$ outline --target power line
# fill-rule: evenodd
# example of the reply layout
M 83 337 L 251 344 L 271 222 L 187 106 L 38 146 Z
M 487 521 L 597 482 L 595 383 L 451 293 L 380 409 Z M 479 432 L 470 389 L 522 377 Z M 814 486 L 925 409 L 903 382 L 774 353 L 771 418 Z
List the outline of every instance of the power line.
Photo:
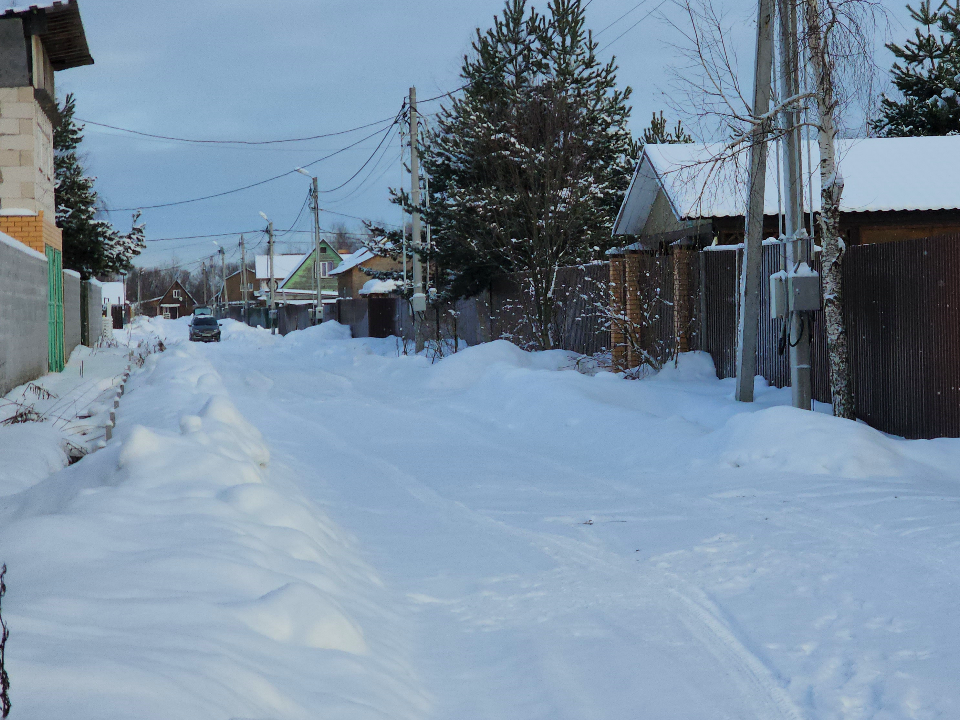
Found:
M 329 189 L 319 190 L 320 193 L 329 193 L 341 189 L 358 176 L 376 155 L 387 138 L 390 134 L 390 132 L 399 120 L 403 112 L 403 107 L 395 119 L 394 123 L 389 126 L 375 149 L 356 172 L 348 179 L 336 187 Z
M 254 188 L 296 173 L 296 168 L 279 175 L 235 189 L 197 198 L 158 204 L 108 210 L 106 212 L 110 213 L 163 208 L 193 203 L 221 197 Z M 335 156 L 379 134 L 379 130 L 349 145 L 323 157 L 301 166 L 306 168 Z M 392 123 L 388 128 L 388 131 L 394 126 L 400 116 L 399 112 Z
M 598 37 L 623 19 L 628 15 L 633 12 L 647 2 L 649 0 L 643 0 L 635 5 L 595 34 L 594 37 Z
M 656 11 L 665 4 L 669 0 L 662 0 L 657 5 L 646 13 L 638 20 L 610 42 L 598 50 L 598 52 L 602 52 L 623 37 Z
M 140 131 L 78 118 L 78 122 L 149 138 L 194 144 L 265 145 L 300 142 L 308 141 L 347 134 L 391 121 L 391 116 L 377 121 L 345 130 L 297 138 L 254 141 L 246 140 L 222 140 L 185 138 L 148 133 Z

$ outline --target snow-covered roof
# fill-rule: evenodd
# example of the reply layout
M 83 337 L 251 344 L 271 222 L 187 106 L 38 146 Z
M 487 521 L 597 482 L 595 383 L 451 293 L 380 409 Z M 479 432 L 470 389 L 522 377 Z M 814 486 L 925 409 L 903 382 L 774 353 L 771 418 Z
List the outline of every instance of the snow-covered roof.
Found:
M 274 254 L 274 278 L 282 283 L 285 280 L 292 274 L 305 258 L 305 254 Z M 268 280 L 270 276 L 269 255 L 257 255 L 255 259 L 256 280 Z
M 842 212 L 960 209 L 960 136 L 939 137 L 875 138 L 837 141 L 838 165 L 844 184 L 840 208 Z M 659 189 L 663 188 L 677 219 L 742 216 L 746 203 L 747 152 L 722 162 L 713 162 L 723 144 L 693 144 L 646 145 L 614 226 L 614 235 L 641 234 Z M 813 211 L 820 210 L 819 145 L 802 143 L 801 153 L 804 169 L 804 208 L 810 209 L 808 182 L 813 181 Z M 775 215 L 778 211 L 777 159 L 772 153 L 768 158 L 764 206 L 766 215 Z M 811 177 L 808 150 L 814 172 Z
M 368 249 L 364 248 L 356 252 L 342 256 L 342 262 L 334 270 L 330 272 L 330 275 L 338 275 L 359 265 L 365 261 L 375 257 L 374 253 Z
M 124 292 L 124 282 L 103 282 L 101 293 L 102 302 L 117 305 L 123 304 Z
M 360 295 L 379 294 L 385 294 L 390 293 L 396 290 L 399 283 L 395 280 L 381 280 L 373 278 L 365 283 L 359 292 Z

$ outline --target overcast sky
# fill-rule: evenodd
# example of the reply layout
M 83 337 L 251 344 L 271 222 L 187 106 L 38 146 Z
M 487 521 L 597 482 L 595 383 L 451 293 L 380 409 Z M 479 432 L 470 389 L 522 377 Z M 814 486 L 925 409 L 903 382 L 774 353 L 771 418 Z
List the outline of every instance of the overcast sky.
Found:
M 458 87 L 460 63 L 477 27 L 489 27 L 503 0 L 377 0 L 163 0 L 79 0 L 94 65 L 58 73 L 58 93 L 74 92 L 80 119 L 161 135 L 200 139 L 265 140 L 301 137 L 337 132 L 395 116 L 412 84 L 423 99 Z M 83 147 L 89 172 L 97 176 L 97 189 L 109 208 L 131 208 L 185 200 L 231 190 L 293 170 L 354 142 L 357 146 L 311 167 L 323 190 L 344 183 L 371 154 L 384 133 L 362 140 L 385 125 L 353 133 L 300 143 L 265 146 L 210 146 L 150 139 L 87 125 Z M 312 222 L 306 210 L 300 215 L 310 180 L 296 173 L 274 182 L 212 200 L 143 211 L 150 247 L 137 264 L 166 265 L 176 259 L 185 264 L 217 251 L 214 239 L 235 255 L 240 231 L 251 231 L 251 245 L 260 240 L 261 210 L 281 229 L 310 230 Z M 679 40 L 667 19 L 679 19 L 669 0 L 592 0 L 587 10 L 588 23 L 598 35 L 602 57 L 617 56 L 620 83 L 634 88 L 632 130 L 638 135 L 654 110 L 668 109 L 670 69 L 679 61 L 674 46 Z M 349 215 L 399 224 L 399 209 L 387 202 L 387 188 L 400 183 L 399 138 L 391 131 L 386 151 L 341 190 L 321 195 L 321 208 Z M 754 3 L 729 1 L 728 17 L 743 36 L 737 40 L 743 60 L 751 62 Z M 277 238 L 290 251 L 311 241 L 309 234 L 292 232 Z M 352 231 L 361 228 L 357 220 L 324 212 L 320 220 L 324 228 L 343 221 Z M 907 23 L 902 4 L 888 4 L 894 23 Z M 114 212 L 110 217 L 120 230 L 129 226 L 129 212 Z M 880 48 L 877 59 L 887 68 L 892 57 Z M 421 113 L 436 112 L 439 102 L 421 105 Z M 223 238 L 169 239 L 221 233 Z M 894 37 L 904 36 L 903 26 L 893 25 Z

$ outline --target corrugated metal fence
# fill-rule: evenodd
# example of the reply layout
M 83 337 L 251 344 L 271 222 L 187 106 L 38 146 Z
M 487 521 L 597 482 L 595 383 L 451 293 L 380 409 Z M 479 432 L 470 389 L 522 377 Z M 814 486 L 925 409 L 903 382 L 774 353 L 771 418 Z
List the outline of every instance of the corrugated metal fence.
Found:
M 910 438 L 960 437 L 960 234 L 929 238 L 848 247 L 844 265 L 845 310 L 858 418 L 881 430 Z M 741 251 L 711 249 L 700 253 L 702 292 L 700 303 L 704 317 L 701 347 L 713 355 L 719 378 L 735 376 L 737 324 L 737 292 Z M 788 354 L 779 352 L 782 321 L 769 318 L 769 275 L 779 270 L 778 246 L 764 245 L 760 336 L 758 342 L 758 373 L 780 388 L 789 385 Z M 822 311 L 814 314 L 812 358 L 813 395 L 818 401 L 830 402 L 825 335 Z

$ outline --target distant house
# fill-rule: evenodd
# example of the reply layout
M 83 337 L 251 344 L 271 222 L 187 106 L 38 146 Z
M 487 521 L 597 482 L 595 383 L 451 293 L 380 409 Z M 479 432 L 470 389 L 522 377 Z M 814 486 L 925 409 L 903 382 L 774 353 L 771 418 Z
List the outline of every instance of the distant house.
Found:
M 239 270 L 226 277 L 226 298 L 229 304 L 234 305 L 242 303 L 243 299 L 243 291 L 242 284 L 243 274 L 242 270 Z M 257 303 L 253 293 L 258 287 L 256 280 L 254 268 L 248 267 L 246 271 L 247 297 L 248 302 L 252 304 Z
M 198 304 L 179 281 L 175 281 L 163 296 L 142 302 L 142 314 L 152 317 L 162 317 L 166 319 L 176 319 L 191 315 Z
M 279 302 L 284 301 L 279 291 L 282 284 L 302 263 L 306 257 L 303 253 L 296 254 L 274 254 L 273 273 L 275 299 Z M 254 293 L 261 306 L 269 303 L 270 269 L 269 255 L 258 255 L 255 259 L 255 278 L 256 288 Z M 309 299 L 310 293 L 300 293 L 298 299 Z M 290 296 L 298 293 L 289 293 Z
M 343 262 L 330 274 L 337 279 L 338 297 L 343 298 L 359 298 L 365 286 L 369 289 L 374 286 L 366 284 L 373 278 L 364 269 L 380 272 L 388 272 L 399 271 L 403 268 L 399 261 L 377 255 L 365 248 L 356 252 L 343 257 Z M 384 286 L 378 285 L 378 293 L 383 290 Z
M 311 301 L 315 296 L 315 275 L 314 260 L 317 256 L 316 248 L 305 256 L 301 261 L 280 284 L 278 292 L 284 300 L 301 300 L 308 297 Z M 327 241 L 321 241 L 319 252 L 320 285 L 321 295 L 332 301 L 337 297 L 337 278 L 331 274 L 342 263 L 342 257 Z

